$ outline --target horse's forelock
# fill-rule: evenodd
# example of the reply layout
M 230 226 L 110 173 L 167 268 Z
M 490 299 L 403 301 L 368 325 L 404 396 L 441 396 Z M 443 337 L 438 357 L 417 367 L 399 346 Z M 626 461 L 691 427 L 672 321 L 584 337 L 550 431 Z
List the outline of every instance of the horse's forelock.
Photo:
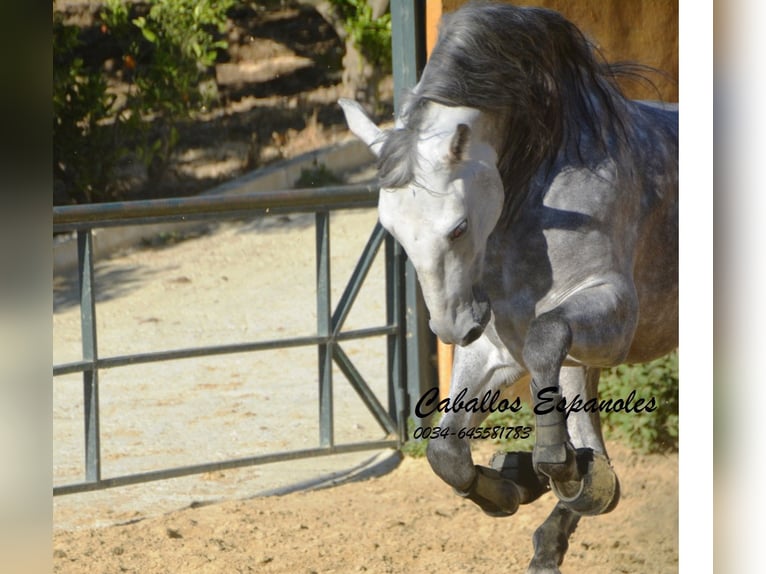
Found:
M 413 180 L 417 162 L 416 144 L 418 135 L 417 131 L 409 128 L 398 128 L 387 132 L 377 163 L 379 184 L 384 188 L 401 188 Z
M 383 134 L 384 141 L 377 162 L 379 184 L 385 188 L 398 188 L 403 187 L 413 181 L 418 163 L 417 152 L 417 144 L 427 102 L 413 92 L 407 95 L 402 105 L 398 121 L 399 126 Z

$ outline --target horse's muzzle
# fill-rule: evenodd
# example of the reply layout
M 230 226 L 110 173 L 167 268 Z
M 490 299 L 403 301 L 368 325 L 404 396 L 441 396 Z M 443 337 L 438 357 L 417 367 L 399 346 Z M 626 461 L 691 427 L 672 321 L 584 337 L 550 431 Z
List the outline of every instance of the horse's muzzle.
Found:
M 454 323 L 448 327 L 442 322 L 430 320 L 430 329 L 447 344 L 456 344 L 460 346 L 466 346 L 472 343 L 482 335 L 491 317 L 491 308 L 489 299 L 485 292 L 479 286 L 474 286 L 472 291 L 473 297 L 470 306 L 466 306 L 454 319 Z
M 469 345 L 481 336 L 490 320 L 491 314 L 491 305 L 488 297 L 482 288 L 474 285 L 473 291 L 474 297 L 474 301 L 471 308 L 473 317 L 476 324 L 470 328 L 459 344 L 463 346 Z

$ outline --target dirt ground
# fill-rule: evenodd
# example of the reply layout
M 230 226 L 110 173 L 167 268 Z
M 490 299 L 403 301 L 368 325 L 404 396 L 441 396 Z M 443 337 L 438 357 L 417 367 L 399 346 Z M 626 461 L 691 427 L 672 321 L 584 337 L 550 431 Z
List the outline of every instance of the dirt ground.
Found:
M 405 458 L 397 469 L 381 477 L 312 492 L 300 492 L 278 497 L 232 500 L 213 505 L 187 509 L 108 528 L 56 532 L 54 539 L 54 571 L 61 574 L 198 572 L 326 573 L 364 572 L 383 573 L 444 573 L 523 572 L 532 554 L 531 535 L 553 505 L 551 493 L 509 518 L 488 518 L 473 505 L 454 495 L 431 471 L 424 458 Z M 612 448 L 614 463 L 621 478 L 622 496 L 619 506 L 608 515 L 583 519 L 570 540 L 570 548 L 562 568 L 562 572 L 617 573 L 669 573 L 678 571 L 677 456 L 636 456 L 616 445 Z M 481 452 L 488 453 L 489 445 L 478 445 Z

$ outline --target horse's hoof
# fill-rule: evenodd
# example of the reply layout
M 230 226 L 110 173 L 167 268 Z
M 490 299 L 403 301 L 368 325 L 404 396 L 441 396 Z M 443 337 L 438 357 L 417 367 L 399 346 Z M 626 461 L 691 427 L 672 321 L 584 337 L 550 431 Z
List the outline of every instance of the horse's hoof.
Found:
M 520 496 L 518 487 L 514 482 L 503 477 L 497 470 L 476 465 L 477 474 L 473 482 L 467 491 L 454 490 L 457 494 L 474 502 L 488 515 L 494 517 L 509 517 L 517 511 L 520 503 Z
M 561 502 L 571 510 L 583 515 L 598 515 L 608 513 L 616 507 L 620 495 L 619 482 L 607 458 L 603 455 L 585 447 L 576 451 L 577 465 L 581 479 L 572 481 L 551 481 L 551 488 Z
M 533 502 L 550 489 L 548 478 L 544 475 L 535 472 L 531 452 L 495 452 L 488 465 L 499 472 L 503 478 L 513 481 L 517 485 L 520 498 L 520 504 L 527 504 Z
M 576 455 L 575 450 L 568 442 L 555 445 L 541 446 L 536 444 L 533 453 L 533 464 L 536 471 L 548 477 L 550 481 L 563 482 L 577 481 L 583 475 L 578 473 L 578 467 L 576 463 Z

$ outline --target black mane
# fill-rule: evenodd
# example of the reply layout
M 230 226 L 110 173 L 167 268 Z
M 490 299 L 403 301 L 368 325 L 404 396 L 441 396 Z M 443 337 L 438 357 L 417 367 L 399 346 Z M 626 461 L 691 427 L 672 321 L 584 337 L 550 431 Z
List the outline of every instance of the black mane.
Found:
M 556 12 L 537 8 L 523 8 L 501 3 L 480 2 L 467 5 L 442 17 L 438 40 L 416 89 L 406 100 L 401 118 L 404 127 L 388 132 L 377 164 L 382 187 L 402 187 L 411 181 L 416 163 L 415 148 L 425 106 L 428 102 L 477 108 L 498 118 L 507 134 L 497 164 L 505 186 L 507 214 L 516 198 L 522 197 L 536 173 L 552 165 L 562 153 L 570 160 L 592 168 L 618 143 L 626 140 L 627 120 L 624 98 L 615 80 L 621 75 L 638 75 L 636 66 L 607 63 L 577 27 Z

